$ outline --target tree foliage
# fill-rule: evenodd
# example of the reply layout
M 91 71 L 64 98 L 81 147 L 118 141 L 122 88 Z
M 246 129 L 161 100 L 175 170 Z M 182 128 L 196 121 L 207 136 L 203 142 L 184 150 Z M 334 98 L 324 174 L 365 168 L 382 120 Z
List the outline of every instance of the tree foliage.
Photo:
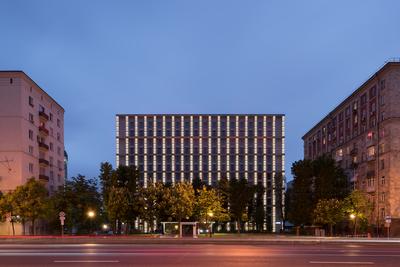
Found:
M 103 162 L 100 167 L 100 173 L 99 177 L 102 187 L 102 194 L 103 204 L 105 208 L 105 211 L 108 215 L 108 219 L 112 222 L 113 228 L 115 225 L 115 232 L 119 234 L 121 233 L 121 226 L 123 221 L 128 222 L 128 229 L 135 219 L 139 214 L 138 197 L 139 171 L 135 166 L 119 166 L 114 170 L 109 162 Z
M 88 179 L 82 175 L 77 175 L 76 177 L 72 177 L 71 180 L 66 181 L 64 188 L 56 192 L 50 199 L 48 206 L 48 218 L 53 225 L 59 225 L 59 220 L 58 215 L 60 211 L 64 211 L 66 215 L 65 226 L 68 231 L 71 232 L 80 234 L 89 232 L 93 223 L 96 224 L 101 218 L 102 205 L 100 195 L 97 189 L 97 182 L 93 179 Z M 88 218 L 87 214 L 90 209 L 96 213 L 96 218 Z
M 332 158 L 327 155 L 325 155 L 313 160 L 301 160 L 292 164 L 292 173 L 294 178 L 292 188 L 287 193 L 287 216 L 290 221 L 296 225 L 309 225 L 313 223 L 313 214 L 318 202 L 322 199 L 334 199 L 343 200 L 349 193 L 349 187 L 345 173 L 336 163 Z
M 349 216 L 354 214 L 354 233 L 356 233 L 359 225 L 363 224 L 367 224 L 372 214 L 374 206 L 373 202 L 369 201 L 367 195 L 363 192 L 358 190 L 354 190 L 349 196 L 344 199 L 343 204 L 343 209 L 345 213 Z
M 146 188 L 142 187 L 139 191 L 138 205 L 139 207 L 139 216 L 149 223 L 151 231 L 154 230 L 156 225 L 153 223 L 156 222 L 157 223 L 163 216 L 163 211 L 167 211 L 168 205 L 165 203 L 169 200 L 169 195 L 168 188 L 164 187 L 162 183 L 157 182 L 157 183 L 150 182 Z
M 246 213 L 246 209 L 251 201 L 254 193 L 254 187 L 248 185 L 247 180 L 243 179 L 234 179 L 230 180 L 229 186 L 230 212 L 232 219 L 236 221 L 237 225 L 237 230 L 239 234 L 242 226 L 242 222 L 247 221 L 248 217 Z
M 169 200 L 171 216 L 179 222 L 180 222 L 184 219 L 188 218 L 192 216 L 194 207 L 195 199 L 195 195 L 193 187 L 190 183 L 185 181 L 185 182 L 176 183 L 173 187 L 170 188 L 170 198 Z
M 327 225 L 329 226 L 330 231 L 330 235 L 333 236 L 333 226 L 342 221 L 344 217 L 343 209 L 343 205 L 342 202 L 336 199 L 320 199 L 317 204 L 315 209 L 314 210 L 314 222 L 318 224 Z
M 48 195 L 47 189 L 41 182 L 31 178 L 23 185 L 18 186 L 12 194 L 11 199 L 12 205 L 14 206 L 13 210 L 25 221 L 30 221 L 32 225 L 32 234 L 35 235 L 36 231 L 35 222 L 40 218 L 45 218 L 45 213 Z
M 229 220 L 229 216 L 226 210 L 223 206 L 223 197 L 217 193 L 217 192 L 214 188 L 208 189 L 204 185 L 203 188 L 198 190 L 198 194 L 196 198 L 195 207 L 195 218 L 200 222 L 212 220 L 219 222 L 223 222 Z

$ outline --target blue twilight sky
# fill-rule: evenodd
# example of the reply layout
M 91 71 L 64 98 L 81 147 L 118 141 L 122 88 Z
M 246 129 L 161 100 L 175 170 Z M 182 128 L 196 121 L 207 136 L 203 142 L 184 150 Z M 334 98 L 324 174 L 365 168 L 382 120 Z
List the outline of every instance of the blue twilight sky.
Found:
M 103 1 L 95 0 L 41 1 L 0 0 L 0 69 L 22 69 L 65 108 L 65 143 L 70 159 L 70 175 L 82 174 L 92 177 L 97 176 L 100 162 L 107 161 L 114 163 L 115 140 L 115 113 L 285 113 L 287 117 L 286 137 L 287 170 L 293 161 L 302 158 L 303 149 L 301 137 L 308 129 L 355 89 L 389 58 L 400 57 L 400 1 L 368 0 L 299 0 L 287 1 L 181 0 Z

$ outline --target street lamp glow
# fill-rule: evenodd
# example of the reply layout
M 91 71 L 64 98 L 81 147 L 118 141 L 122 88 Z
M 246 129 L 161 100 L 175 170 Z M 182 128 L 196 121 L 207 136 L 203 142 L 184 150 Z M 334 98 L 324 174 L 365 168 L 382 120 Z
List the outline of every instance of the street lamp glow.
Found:
M 108 225 L 107 224 L 103 224 L 102 226 L 103 230 L 107 230 L 108 229 Z
M 354 220 L 356 216 L 354 215 L 356 214 L 350 214 L 350 219 Z
M 209 217 L 213 217 L 213 212 L 209 212 L 208 215 Z
M 95 212 L 91 210 L 89 212 L 88 210 L 87 216 L 90 218 L 94 218 L 95 216 Z

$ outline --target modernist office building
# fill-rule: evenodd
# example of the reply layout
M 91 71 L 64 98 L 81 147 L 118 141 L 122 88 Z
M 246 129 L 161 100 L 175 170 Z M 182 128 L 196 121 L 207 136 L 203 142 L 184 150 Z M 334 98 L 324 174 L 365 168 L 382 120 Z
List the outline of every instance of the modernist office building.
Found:
M 387 216 L 391 216 L 393 234 L 400 234 L 400 93 L 400 62 L 393 61 L 387 63 L 311 129 L 303 136 L 304 146 L 304 158 L 313 159 L 325 153 L 331 154 L 346 171 L 353 188 L 361 190 L 367 193 L 375 208 L 372 218 L 373 223 L 379 226 L 383 226 Z
M 116 115 L 116 165 L 134 165 L 139 168 L 141 175 L 141 182 L 144 187 L 150 181 L 161 181 L 165 183 L 172 183 L 199 178 L 210 185 L 216 185 L 221 178 L 244 178 L 253 184 L 261 183 L 266 189 L 264 200 L 267 215 L 265 227 L 274 231 L 276 230 L 276 222 L 280 220 L 280 215 L 277 215 L 276 206 L 275 177 L 277 173 L 285 175 L 285 150 L 284 146 L 285 140 L 284 115 L 243 114 L 125 114 Z

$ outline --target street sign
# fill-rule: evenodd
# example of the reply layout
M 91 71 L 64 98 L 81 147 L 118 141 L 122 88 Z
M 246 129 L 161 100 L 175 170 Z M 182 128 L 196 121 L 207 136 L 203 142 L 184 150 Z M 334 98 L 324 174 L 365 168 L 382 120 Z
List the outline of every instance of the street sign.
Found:
M 59 218 L 62 226 L 63 224 L 64 226 L 65 216 L 65 212 L 61 211 L 59 214 Z
M 59 216 L 61 227 L 61 236 L 65 235 L 64 234 L 64 228 L 65 214 L 66 216 L 65 212 L 61 211 L 60 213 L 59 211 Z

